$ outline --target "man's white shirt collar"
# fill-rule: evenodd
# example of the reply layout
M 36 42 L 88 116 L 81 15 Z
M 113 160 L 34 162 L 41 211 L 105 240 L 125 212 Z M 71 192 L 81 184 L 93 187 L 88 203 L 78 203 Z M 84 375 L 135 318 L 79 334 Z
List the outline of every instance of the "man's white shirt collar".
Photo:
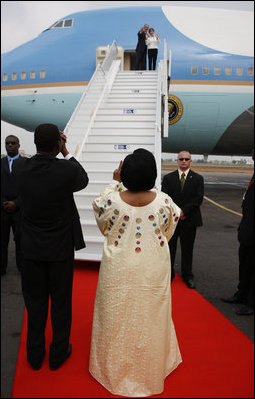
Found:
M 187 177 L 188 172 L 189 174 L 190 169 L 188 169 L 185 171 L 184 172 L 182 171 L 178 168 L 179 177 L 181 180 L 181 176 L 183 172 L 185 175 L 185 180 Z

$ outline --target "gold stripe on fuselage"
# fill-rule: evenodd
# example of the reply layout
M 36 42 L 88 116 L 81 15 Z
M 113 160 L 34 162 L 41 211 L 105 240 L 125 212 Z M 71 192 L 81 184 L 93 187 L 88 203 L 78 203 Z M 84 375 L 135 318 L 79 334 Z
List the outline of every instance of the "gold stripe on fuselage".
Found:
M 225 85 L 230 86 L 228 85 L 237 86 L 254 86 L 254 81 L 242 81 L 208 80 L 171 80 L 171 85 Z M 23 89 L 37 87 L 53 87 L 76 86 L 84 86 L 88 85 L 89 81 L 81 81 L 77 82 L 64 82 L 40 83 L 12 85 L 1 86 L 1 90 L 6 90 Z

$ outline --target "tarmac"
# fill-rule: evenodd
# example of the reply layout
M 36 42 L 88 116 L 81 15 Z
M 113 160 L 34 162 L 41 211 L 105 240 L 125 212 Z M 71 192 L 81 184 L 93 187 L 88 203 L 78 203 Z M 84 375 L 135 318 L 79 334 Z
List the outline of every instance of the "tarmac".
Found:
M 220 298 L 231 296 L 236 292 L 238 281 L 238 252 L 239 244 L 237 238 L 237 228 L 241 219 L 241 205 L 243 195 L 251 178 L 251 174 L 245 173 L 231 173 L 197 172 L 204 176 L 205 184 L 205 195 L 208 199 L 204 199 L 201 209 L 203 220 L 203 226 L 198 228 L 194 249 L 193 270 L 196 290 L 215 307 L 252 341 L 254 342 L 254 316 L 239 316 L 235 313 L 240 305 L 223 303 Z M 9 262 L 6 275 L 1 277 L 1 314 L 2 318 L 1 327 L 1 398 L 11 398 L 12 386 L 17 358 L 24 311 L 24 303 L 21 291 L 20 275 L 16 267 L 13 241 L 11 240 L 9 248 Z M 180 246 L 178 242 L 175 269 L 180 275 Z M 169 173 L 163 170 L 162 174 Z M 218 203 L 225 208 L 219 207 Z M 213 203 L 209 199 L 218 204 Z

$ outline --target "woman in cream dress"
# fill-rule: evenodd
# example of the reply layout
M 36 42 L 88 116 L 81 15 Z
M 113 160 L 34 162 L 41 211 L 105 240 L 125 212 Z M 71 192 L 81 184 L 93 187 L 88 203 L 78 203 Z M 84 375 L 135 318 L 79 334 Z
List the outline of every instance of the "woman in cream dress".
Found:
M 114 173 L 115 183 L 107 186 L 105 190 L 93 203 L 94 211 L 98 226 L 105 237 L 102 261 L 101 262 L 94 311 L 89 370 L 93 377 L 113 394 L 131 397 L 142 397 L 159 394 L 164 390 L 164 380 L 179 364 L 182 360 L 171 315 L 171 307 L 170 260 L 168 242 L 173 234 L 181 211 L 167 194 L 153 190 L 157 173 L 154 156 L 146 150 L 139 149 L 126 157 L 123 163 Z

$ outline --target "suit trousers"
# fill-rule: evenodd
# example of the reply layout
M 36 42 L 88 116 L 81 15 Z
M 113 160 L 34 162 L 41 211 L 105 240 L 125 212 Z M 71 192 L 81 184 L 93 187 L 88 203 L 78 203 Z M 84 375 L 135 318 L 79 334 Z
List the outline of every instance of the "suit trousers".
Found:
M 247 246 L 241 243 L 240 242 L 239 251 L 239 278 L 238 291 L 237 295 L 240 300 L 245 304 L 250 307 L 254 307 L 254 246 Z
M 171 258 L 171 279 L 173 279 L 175 275 L 174 265 L 176 253 L 178 236 L 180 238 L 181 252 L 181 271 L 183 280 L 186 281 L 193 278 L 192 268 L 193 256 L 193 251 L 194 243 L 196 235 L 196 227 L 186 227 L 182 221 L 179 221 L 174 234 L 171 239 L 169 243 L 170 254 Z
M 11 229 L 12 229 L 14 237 L 16 254 L 16 264 L 18 269 L 20 270 L 21 268 L 20 246 L 20 242 L 19 238 L 16 234 L 17 227 L 19 219 L 19 212 L 15 212 L 13 213 L 5 214 L 1 214 L 1 268 L 1 273 L 5 273 L 7 268 L 8 262 L 8 249 L 10 237 L 10 233 Z
M 33 362 L 39 361 L 45 354 L 45 330 L 48 316 L 49 298 L 51 299 L 51 321 L 53 333 L 49 355 L 50 361 L 56 362 L 62 359 L 68 347 L 71 327 L 72 307 L 72 291 L 74 260 L 74 254 L 68 260 L 56 262 L 45 262 L 26 260 L 22 261 L 21 275 L 22 279 L 22 290 L 28 317 L 27 344 L 27 357 L 28 361 Z
M 146 61 L 147 51 L 138 51 L 140 50 L 136 51 L 136 58 L 135 69 L 138 70 L 146 70 Z

